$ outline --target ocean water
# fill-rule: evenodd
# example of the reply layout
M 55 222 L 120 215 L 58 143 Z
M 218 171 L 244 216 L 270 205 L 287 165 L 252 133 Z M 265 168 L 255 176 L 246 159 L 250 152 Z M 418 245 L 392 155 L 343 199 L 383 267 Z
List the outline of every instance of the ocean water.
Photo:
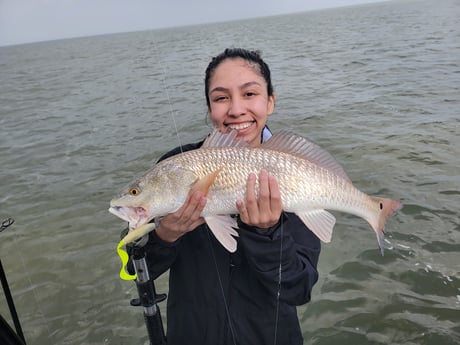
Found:
M 327 149 L 343 164 L 354 184 L 367 193 L 403 200 L 404 208 L 387 225 L 385 257 L 380 256 L 376 239 L 368 224 L 356 217 L 339 213 L 332 243 L 324 245 L 319 264 L 320 280 L 314 289 L 310 304 L 297 308 L 306 345 L 344 344 L 460 344 L 460 3 L 454 0 L 436 1 L 413 0 L 388 2 L 242 21 L 0 47 L 0 221 L 11 216 L 16 222 L 0 234 L 0 252 L 27 341 L 31 344 L 149 344 L 141 309 L 128 306 L 130 299 L 136 297 L 135 284 L 119 280 L 120 263 L 115 250 L 124 223 L 107 212 L 109 200 L 134 177 L 151 167 L 159 156 L 172 147 L 201 139 L 209 130 L 203 89 L 204 71 L 211 57 L 228 47 L 239 46 L 261 50 L 272 71 L 276 97 L 276 110 L 269 120 L 272 130 L 289 129 L 309 138 Z M 0 295 L 0 313 L 10 321 L 6 303 Z M 167 292 L 167 278 L 157 280 L 157 291 Z

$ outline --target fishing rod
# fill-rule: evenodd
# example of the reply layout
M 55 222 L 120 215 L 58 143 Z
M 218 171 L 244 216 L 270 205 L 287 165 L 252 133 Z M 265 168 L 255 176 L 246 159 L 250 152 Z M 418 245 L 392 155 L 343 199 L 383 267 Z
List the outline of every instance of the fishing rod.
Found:
M 150 279 L 146 258 L 145 246 L 148 239 L 148 235 L 146 235 L 133 244 L 131 254 L 132 261 L 137 277 L 135 281 L 139 295 L 139 299 L 132 299 L 130 303 L 133 306 L 142 306 L 144 310 L 144 318 L 150 342 L 150 345 L 166 345 L 167 343 L 160 311 L 158 304 L 166 299 L 166 294 L 157 294 L 155 287 L 154 280 Z
M 4 269 L 0 258 L 0 278 L 2 286 L 9 309 L 12 318 L 15 326 L 16 332 L 15 332 L 0 314 L 0 343 L 3 345 L 26 345 L 25 339 L 18 316 L 11 293 Z M 0 232 L 3 231 L 14 223 L 14 219 L 8 218 L 2 222 L 0 228 Z

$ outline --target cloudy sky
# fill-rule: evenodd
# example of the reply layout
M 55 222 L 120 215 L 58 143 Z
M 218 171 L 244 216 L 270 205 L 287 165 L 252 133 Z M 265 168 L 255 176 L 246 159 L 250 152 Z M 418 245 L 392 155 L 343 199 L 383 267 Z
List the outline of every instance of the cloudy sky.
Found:
M 225 1 L 211 0 L 0 0 L 0 46 L 47 40 L 109 33 L 122 32 L 214 22 L 290 13 L 324 8 L 344 6 L 362 3 L 378 2 L 383 0 L 268 0 L 262 1 L 240 0 Z

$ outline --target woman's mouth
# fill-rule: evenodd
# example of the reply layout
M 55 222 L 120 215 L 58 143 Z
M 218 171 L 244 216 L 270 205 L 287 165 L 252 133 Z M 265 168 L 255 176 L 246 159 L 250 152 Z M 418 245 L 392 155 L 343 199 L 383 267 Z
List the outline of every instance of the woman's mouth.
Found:
M 240 131 L 244 130 L 252 126 L 255 122 L 256 121 L 251 121 L 253 122 L 235 123 L 225 125 L 230 128 L 235 130 Z

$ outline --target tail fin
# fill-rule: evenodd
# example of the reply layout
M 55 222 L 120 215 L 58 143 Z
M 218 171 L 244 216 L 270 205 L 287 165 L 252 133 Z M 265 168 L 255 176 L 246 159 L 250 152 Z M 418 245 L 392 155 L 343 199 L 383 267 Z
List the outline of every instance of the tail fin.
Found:
M 378 207 L 379 207 L 378 216 L 374 221 L 369 221 L 374 230 L 375 231 L 382 256 L 384 255 L 384 248 L 383 244 L 385 224 L 388 218 L 390 217 L 402 208 L 403 204 L 399 201 L 385 198 L 371 197 L 372 200 L 377 203 Z

